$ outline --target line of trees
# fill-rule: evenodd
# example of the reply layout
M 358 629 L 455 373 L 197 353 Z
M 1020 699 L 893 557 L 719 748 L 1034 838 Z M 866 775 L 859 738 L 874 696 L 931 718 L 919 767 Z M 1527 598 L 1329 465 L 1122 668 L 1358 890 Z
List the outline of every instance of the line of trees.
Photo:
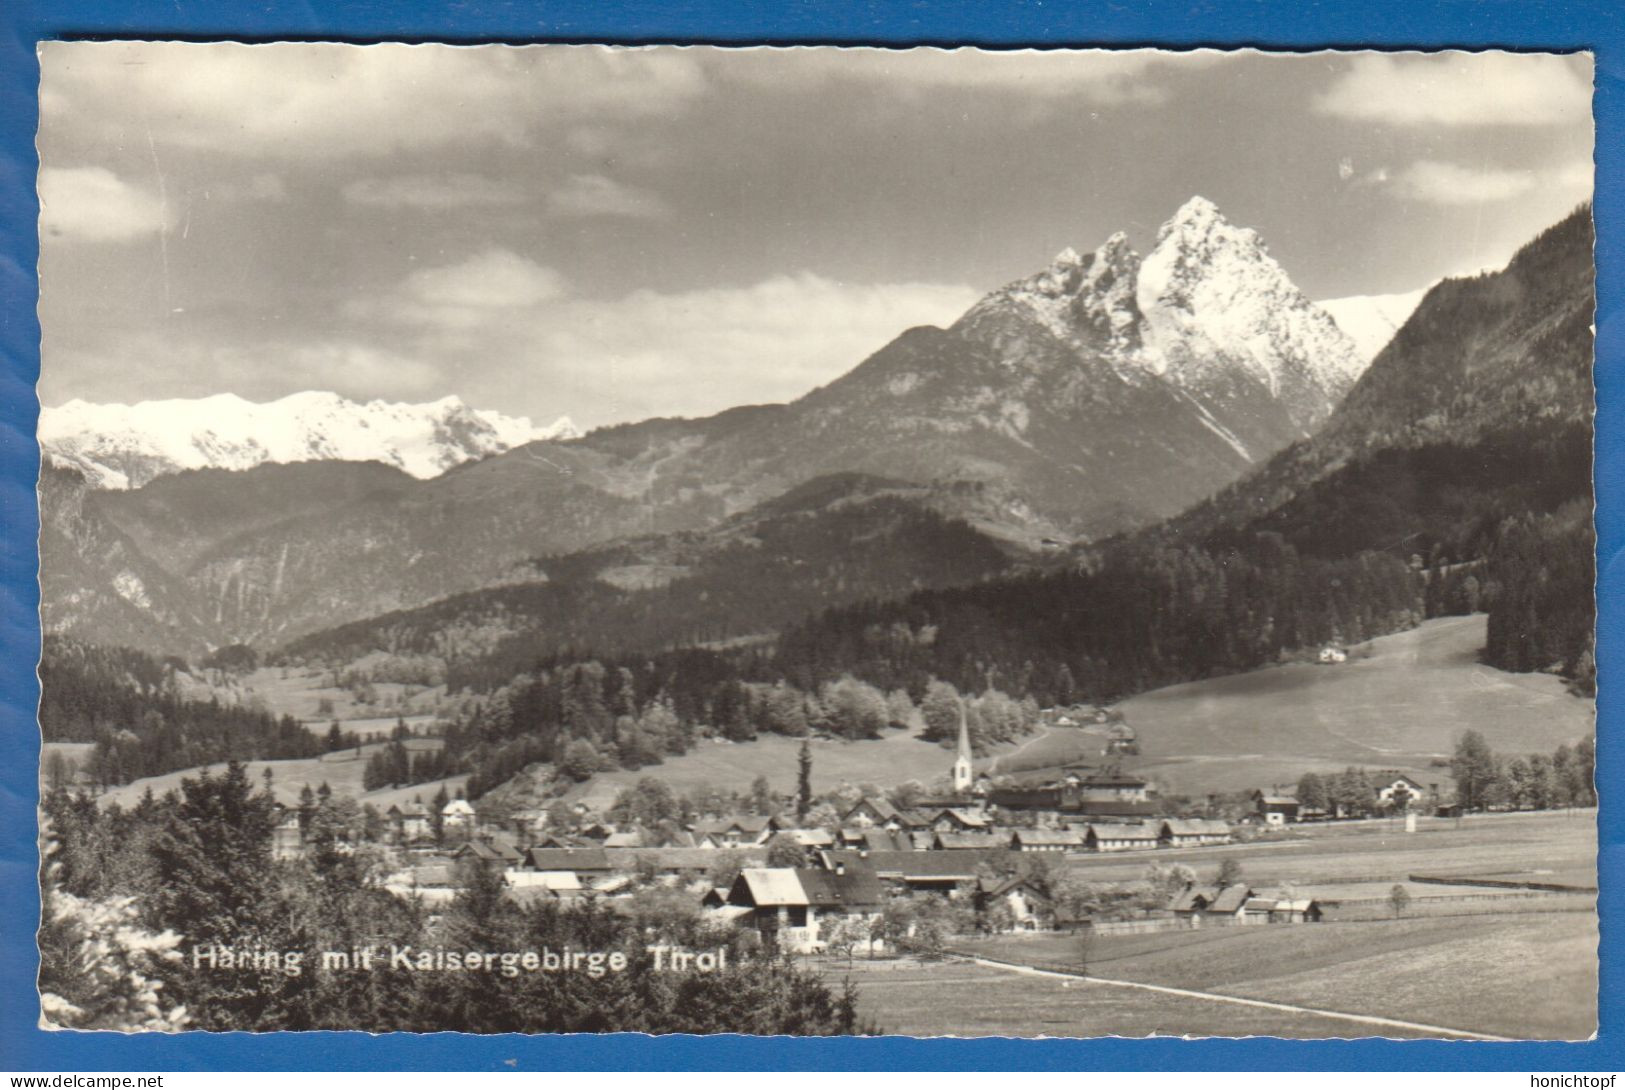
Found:
M 1515 756 L 1495 753 L 1479 731 L 1468 730 L 1459 738 L 1449 767 L 1456 782 L 1456 802 L 1463 810 L 1506 809 L 1549 809 L 1595 805 L 1595 738 L 1586 737 L 1573 746 L 1562 744 L 1550 755 L 1540 753 Z

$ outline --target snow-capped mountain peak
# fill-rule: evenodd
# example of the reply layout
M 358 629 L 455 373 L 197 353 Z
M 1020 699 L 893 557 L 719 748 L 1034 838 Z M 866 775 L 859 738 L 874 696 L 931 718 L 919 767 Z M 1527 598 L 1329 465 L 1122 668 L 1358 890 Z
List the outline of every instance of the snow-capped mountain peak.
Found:
M 1346 297 L 1320 301 L 1319 306 L 1332 315 L 1339 327 L 1354 341 L 1363 357 L 1368 361 L 1374 359 L 1405 323 L 1430 289 L 1432 285 L 1409 292 Z
M 77 469 L 99 488 L 136 488 L 165 473 L 202 468 L 246 469 L 263 463 L 332 460 L 384 462 L 419 478 L 433 477 L 458 464 L 541 439 L 571 438 L 579 434 L 567 417 L 539 429 L 528 418 L 472 409 L 454 395 L 424 405 L 376 401 L 360 403 L 328 391 L 303 391 L 266 403 L 250 402 L 234 394 L 122 404 L 96 404 L 77 399 L 40 412 L 39 437 L 43 453 L 52 463 Z
M 1023 323 L 1035 322 L 1084 357 L 1103 360 L 1131 385 L 1160 378 L 1217 411 L 1227 402 L 1259 396 L 1278 403 L 1297 434 L 1307 433 L 1325 418 L 1370 360 L 1332 318 L 1302 294 L 1253 229 L 1232 224 L 1211 200 L 1195 195 L 1159 228 L 1153 249 L 1142 259 L 1123 232 L 1113 233 L 1097 250 L 1082 256 L 1068 247 L 1043 271 L 990 294 L 962 318 L 958 328 L 981 331 L 1020 356 Z

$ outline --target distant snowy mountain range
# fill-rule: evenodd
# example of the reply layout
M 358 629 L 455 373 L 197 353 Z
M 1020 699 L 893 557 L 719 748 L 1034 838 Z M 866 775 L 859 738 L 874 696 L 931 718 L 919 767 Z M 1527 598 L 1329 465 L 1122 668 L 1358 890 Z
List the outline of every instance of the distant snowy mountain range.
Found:
M 1432 286 L 1408 292 L 1362 296 L 1353 296 L 1323 301 L 1318 305 L 1333 317 L 1337 324 L 1354 342 L 1360 353 L 1370 362 L 1381 351 L 1415 310 Z
M 38 435 L 44 454 L 56 466 L 77 469 L 94 486 L 111 489 L 137 488 L 158 476 L 188 469 L 213 468 L 243 470 L 262 464 L 333 460 L 382 462 L 418 478 L 432 478 L 459 464 L 539 440 L 574 438 L 580 434 L 566 416 L 543 428 L 524 418 L 470 408 L 455 396 L 424 404 L 353 401 L 335 393 L 312 391 L 258 404 L 228 393 L 204 398 L 148 401 L 135 404 L 93 404 L 78 400 L 41 411 Z

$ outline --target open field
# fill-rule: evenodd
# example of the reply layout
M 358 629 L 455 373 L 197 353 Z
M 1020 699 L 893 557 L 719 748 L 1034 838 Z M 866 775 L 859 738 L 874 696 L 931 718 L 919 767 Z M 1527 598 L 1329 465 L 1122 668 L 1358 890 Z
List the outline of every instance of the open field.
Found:
M 1575 741 L 1594 730 L 1594 701 L 1570 696 L 1560 679 L 1548 675 L 1507 673 L 1478 663 L 1487 618 L 1476 616 L 1434 619 L 1413 630 L 1375 639 L 1353 649 L 1348 662 L 1333 666 L 1291 664 L 1166 688 L 1131 698 L 1119 706 L 1138 735 L 1142 755 L 1127 762 L 1134 772 L 1160 781 L 1169 792 L 1200 794 L 1295 782 L 1304 771 L 1334 771 L 1350 765 L 1410 769 L 1417 780 L 1426 784 L 1430 759 L 1450 754 L 1456 738 L 1466 729 L 1477 729 L 1497 752 L 1549 752 L 1562 743 Z
M 1207 929 L 1144 935 L 1100 936 L 1089 945 L 1088 972 L 1103 978 L 1167 986 L 1449 1027 L 1499 1036 L 1573 1040 L 1588 1037 L 1596 1027 L 1597 925 L 1594 911 L 1499 914 Z M 1005 960 L 1079 965 L 1079 940 L 1070 936 L 1013 936 L 967 944 L 964 948 Z M 1327 1031 L 1308 1024 L 1286 1035 L 1318 1035 Z
M 323 684 L 332 679 L 331 672 L 298 668 L 262 667 L 242 677 L 241 687 L 248 696 L 258 696 L 274 715 L 288 715 L 320 726 L 324 730 L 333 717 L 342 721 L 387 718 L 392 726 L 396 715 L 411 717 L 430 713 L 444 696 L 444 687 L 409 686 L 391 682 L 375 682 L 372 687 L 378 701 L 371 704 L 358 703 L 347 689 Z M 332 713 L 322 714 L 322 700 L 331 701 Z M 357 666 L 366 666 L 363 659 Z
M 859 957 L 849 971 L 844 962 L 831 962 L 826 973 L 835 983 L 849 975 L 859 990 L 861 1014 L 886 1033 L 919 1036 L 1144 1037 L 1153 1035 L 1323 1037 L 1428 1036 L 1396 1029 L 1382 1030 L 1354 1021 L 1324 1015 L 1267 1010 L 1192 997 L 1180 997 L 1110 987 L 1080 979 L 1028 976 L 970 963 L 867 962 Z
M 1472 815 L 1462 820 L 1433 818 L 1420 820 L 1417 833 L 1407 835 L 1397 823 L 1383 820 L 1298 826 L 1288 838 L 1269 838 L 1230 846 L 1098 855 L 1069 855 L 1065 864 L 1089 881 L 1116 882 L 1140 878 L 1149 862 L 1178 863 L 1193 867 L 1201 878 L 1210 878 L 1225 858 L 1242 862 L 1244 878 L 1259 891 L 1286 881 L 1305 887 L 1327 882 L 1399 882 L 1414 874 L 1524 870 L 1553 872 L 1579 884 L 1595 885 L 1597 842 L 1595 810 Z
M 1052 769 L 1057 770 L 1073 764 L 1099 764 L 1103 761 L 1107 735 L 1075 727 L 1045 727 L 1010 750 L 987 762 L 987 772 L 993 776 Z
M 307 759 L 245 762 L 250 780 L 257 788 L 266 770 L 271 770 L 273 795 L 285 805 L 296 805 L 302 788 L 308 784 L 314 791 L 324 783 L 336 794 L 376 803 L 376 797 L 391 796 L 380 805 L 387 807 L 389 802 L 409 800 L 416 793 L 427 799 L 433 796 L 438 784 L 419 785 L 393 792 L 383 791 L 368 794 L 363 791 L 363 777 L 368 758 L 387 743 L 377 742 L 363 745 L 359 750 L 350 748 Z M 192 768 L 140 779 L 108 791 L 97 800 L 105 805 L 116 803 L 126 806 L 134 805 L 149 787 L 158 797 L 171 790 L 178 790 L 183 779 L 196 778 L 202 769 Z M 409 751 L 440 748 L 440 739 L 408 739 L 405 743 Z M 217 774 L 226 768 L 225 763 L 207 766 L 208 771 Z M 404 792 L 403 800 L 395 800 L 393 796 Z
M 681 794 L 705 787 L 746 791 L 757 776 L 765 776 L 777 791 L 790 791 L 796 783 L 798 750 L 802 739 L 763 734 L 754 742 L 736 744 L 704 740 L 682 756 L 666 758 L 663 764 L 638 770 L 602 773 L 566 796 L 600 809 L 610 806 L 621 790 L 645 776 L 657 777 Z M 832 790 L 844 781 L 856 784 L 867 783 L 886 788 L 912 779 L 926 783 L 947 776 L 953 760 L 953 751 L 904 731 L 889 731 L 882 739 L 859 741 L 812 739 L 812 784 L 815 794 Z M 995 748 L 995 755 L 1017 747 L 1008 745 Z

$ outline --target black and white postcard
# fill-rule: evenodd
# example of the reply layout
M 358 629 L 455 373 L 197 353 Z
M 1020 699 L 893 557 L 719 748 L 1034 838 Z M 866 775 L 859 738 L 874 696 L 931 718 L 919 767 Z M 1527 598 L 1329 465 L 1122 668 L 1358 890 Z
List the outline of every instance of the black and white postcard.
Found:
M 1584 54 L 374 45 L 84 41 L 40 46 L 41 1025 L 126 1031 L 293 1030 L 1584 1040 L 1597 1030 L 1591 58 Z

